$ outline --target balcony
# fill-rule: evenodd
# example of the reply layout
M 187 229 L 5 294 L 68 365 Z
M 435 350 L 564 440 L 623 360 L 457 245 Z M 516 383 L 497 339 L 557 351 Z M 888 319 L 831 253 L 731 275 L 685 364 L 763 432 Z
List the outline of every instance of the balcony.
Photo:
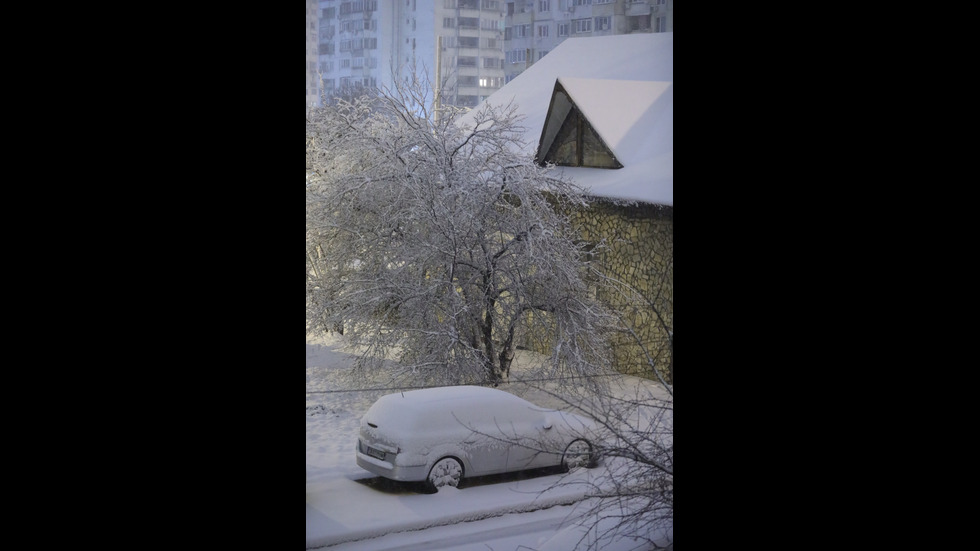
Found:
M 651 7 L 649 3 L 643 2 L 630 2 L 627 7 L 626 16 L 632 16 L 649 15 L 651 12 Z

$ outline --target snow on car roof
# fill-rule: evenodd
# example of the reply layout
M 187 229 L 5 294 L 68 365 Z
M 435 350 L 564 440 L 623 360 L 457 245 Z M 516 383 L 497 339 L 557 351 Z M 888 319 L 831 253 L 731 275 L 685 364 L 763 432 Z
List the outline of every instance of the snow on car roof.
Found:
M 435 419 L 442 419 L 451 422 L 459 422 L 459 415 L 466 419 L 492 419 L 503 412 L 512 411 L 521 407 L 538 409 L 535 405 L 505 391 L 475 386 L 452 386 L 408 391 L 381 396 L 371 407 L 362 421 L 379 425 L 386 431 L 401 431 L 413 429 L 420 423 L 430 423 Z
M 443 409 L 447 402 L 472 401 L 477 400 L 483 403 L 490 401 L 502 401 L 512 403 L 521 399 L 509 393 L 499 390 L 476 386 L 450 386 L 415 390 L 387 395 L 378 400 L 392 401 L 402 408 L 408 407 L 418 411 L 431 407 Z

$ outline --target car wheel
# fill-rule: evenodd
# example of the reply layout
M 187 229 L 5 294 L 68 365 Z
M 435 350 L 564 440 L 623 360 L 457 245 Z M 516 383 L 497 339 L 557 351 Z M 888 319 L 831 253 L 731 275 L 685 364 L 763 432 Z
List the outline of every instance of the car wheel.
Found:
M 445 486 L 457 487 L 463 475 L 463 468 L 459 461 L 450 457 L 438 460 L 430 471 L 427 480 L 430 489 L 436 491 Z
M 562 466 L 563 470 L 567 471 L 583 467 L 592 467 L 593 461 L 592 446 L 587 440 L 577 439 L 570 443 L 566 449 L 562 458 Z

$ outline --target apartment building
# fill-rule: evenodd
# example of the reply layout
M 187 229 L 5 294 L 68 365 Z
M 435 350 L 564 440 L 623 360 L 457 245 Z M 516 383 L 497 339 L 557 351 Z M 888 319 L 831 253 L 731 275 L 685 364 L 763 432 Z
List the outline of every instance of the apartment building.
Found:
M 415 78 L 428 82 L 433 89 L 440 82 L 443 103 L 463 107 L 473 107 L 538 60 L 567 38 L 603 35 L 673 31 L 673 0 L 308 0 L 307 104 L 318 104 L 321 92 L 328 94 L 359 88 L 391 88 L 396 80 L 408 82 Z M 316 36 L 315 45 L 310 48 L 310 38 Z M 436 66 L 442 70 L 436 79 Z
M 435 89 L 437 65 L 441 70 L 441 96 L 444 103 L 472 108 L 504 84 L 503 32 L 504 28 L 504 2 L 496 0 L 319 0 L 318 72 L 324 92 L 328 94 L 351 88 L 391 88 L 397 79 L 408 83 L 414 78 L 422 79 Z
M 509 82 L 567 38 L 657 32 L 673 32 L 673 0 L 507 0 L 504 30 L 505 80 Z
M 474 107 L 492 93 L 504 85 L 505 81 L 503 48 L 504 28 L 504 2 L 496 0 L 434 0 L 442 3 L 441 9 L 436 9 L 436 35 L 442 39 L 442 80 L 444 84 L 442 93 L 445 103 L 462 107 Z
M 318 104 L 320 92 L 318 70 L 318 61 L 319 53 L 318 49 L 319 35 L 319 0 L 306 0 L 306 26 L 307 30 L 306 47 L 306 100 L 307 108 Z

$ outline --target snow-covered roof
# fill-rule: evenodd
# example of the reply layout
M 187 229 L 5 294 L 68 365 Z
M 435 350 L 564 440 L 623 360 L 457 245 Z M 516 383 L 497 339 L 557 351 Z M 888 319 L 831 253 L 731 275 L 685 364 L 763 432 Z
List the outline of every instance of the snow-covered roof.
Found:
M 572 167 L 557 167 L 561 172 L 597 196 L 645 201 L 650 203 L 672 205 L 673 151 L 673 32 L 620 35 L 568 39 L 488 98 L 485 103 L 503 107 L 512 102 L 524 117 L 525 141 L 535 147 L 541 137 L 556 83 L 560 83 L 571 99 L 623 166 L 619 169 Z M 460 124 L 467 124 L 470 116 L 464 116 Z

